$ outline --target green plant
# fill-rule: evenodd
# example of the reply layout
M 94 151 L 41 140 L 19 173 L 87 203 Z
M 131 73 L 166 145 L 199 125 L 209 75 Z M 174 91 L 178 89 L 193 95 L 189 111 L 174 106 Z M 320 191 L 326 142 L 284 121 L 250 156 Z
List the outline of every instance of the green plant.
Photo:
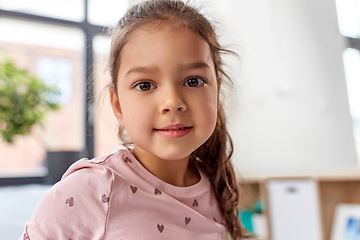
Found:
M 25 135 L 30 133 L 32 126 L 36 124 L 42 125 L 44 123 L 46 112 L 58 109 L 59 105 L 51 101 L 51 97 L 59 93 L 55 86 L 48 86 L 39 78 L 30 74 L 25 70 L 17 67 L 10 58 L 5 58 L 0 61 L 0 133 L 2 138 L 9 143 L 13 143 L 15 135 Z

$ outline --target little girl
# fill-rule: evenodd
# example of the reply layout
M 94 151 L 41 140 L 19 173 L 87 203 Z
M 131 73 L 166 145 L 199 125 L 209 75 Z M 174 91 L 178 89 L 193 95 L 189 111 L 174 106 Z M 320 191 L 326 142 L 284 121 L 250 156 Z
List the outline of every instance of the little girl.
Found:
M 113 33 L 110 57 L 110 67 L 112 82 L 109 89 L 112 108 L 120 126 L 119 135 L 124 137 L 124 129 L 134 145 L 131 149 L 123 146 L 118 152 L 91 160 L 82 159 L 71 166 L 60 180 L 41 200 L 30 221 L 26 223 L 25 231 L 21 239 L 120 239 L 126 240 L 151 239 L 223 239 L 227 231 L 233 240 L 246 238 L 238 220 L 238 206 L 239 194 L 233 168 L 229 160 L 232 153 L 232 142 L 226 129 L 224 113 L 219 98 L 220 87 L 226 75 L 222 67 L 221 52 L 228 52 L 219 45 L 214 28 L 205 17 L 195 9 L 178 0 L 152 0 L 133 6 L 119 22 Z

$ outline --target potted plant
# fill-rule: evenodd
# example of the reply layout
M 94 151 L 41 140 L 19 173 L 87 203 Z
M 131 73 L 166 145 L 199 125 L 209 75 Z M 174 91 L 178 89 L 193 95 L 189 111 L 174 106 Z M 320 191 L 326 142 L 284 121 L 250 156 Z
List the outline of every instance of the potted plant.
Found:
M 37 76 L 31 74 L 27 71 L 16 66 L 9 57 L 5 57 L 0 60 L 0 137 L 9 143 L 14 143 L 15 136 L 22 135 L 28 135 L 31 131 L 33 125 L 43 125 L 45 118 L 47 112 L 59 109 L 59 105 L 52 100 L 59 94 L 57 87 L 53 86 L 49 86 Z
M 6 142 L 13 143 L 15 135 L 24 135 L 29 134 L 33 125 L 38 124 L 42 125 L 44 123 L 46 112 L 52 110 L 56 110 L 60 107 L 50 99 L 59 92 L 55 86 L 48 86 L 39 78 L 30 74 L 25 70 L 17 67 L 10 58 L 5 58 L 0 61 L 0 132 L 1 136 Z

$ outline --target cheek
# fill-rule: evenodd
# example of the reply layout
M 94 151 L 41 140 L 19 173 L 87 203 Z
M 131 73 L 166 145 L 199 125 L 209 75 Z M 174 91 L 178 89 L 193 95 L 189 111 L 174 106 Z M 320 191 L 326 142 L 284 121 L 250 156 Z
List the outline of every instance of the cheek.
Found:
M 202 131 L 206 132 L 209 136 L 211 135 L 214 130 L 216 124 L 217 116 L 217 108 L 218 104 L 216 95 L 212 94 L 200 102 L 200 103 L 197 109 L 198 115 L 197 113 L 197 118 L 201 121 Z
M 217 120 L 218 107 L 219 101 L 218 103 L 218 98 L 217 89 L 213 95 L 211 100 L 212 102 L 209 107 L 209 124 L 211 125 L 212 129 L 211 134 L 214 131 Z
M 211 132 L 211 135 L 214 130 L 216 124 L 217 118 L 217 101 L 216 104 L 212 104 L 211 107 L 210 105 L 208 111 L 206 115 L 206 124 Z
M 139 134 L 139 132 L 144 132 L 144 129 L 148 128 L 153 118 L 151 108 L 143 103 L 144 102 L 138 103 L 135 101 L 130 101 L 122 105 L 123 119 L 123 126 L 126 130 L 130 138 L 132 134 Z

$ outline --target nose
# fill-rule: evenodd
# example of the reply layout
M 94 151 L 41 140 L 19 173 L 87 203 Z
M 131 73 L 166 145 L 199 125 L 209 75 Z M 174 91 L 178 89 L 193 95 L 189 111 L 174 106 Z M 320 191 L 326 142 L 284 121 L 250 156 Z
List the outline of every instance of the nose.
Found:
M 160 112 L 163 114 L 170 112 L 185 112 L 187 108 L 187 107 L 185 103 L 182 98 L 181 93 L 175 88 L 168 88 L 165 93 L 162 93 L 162 100 L 160 108 Z

